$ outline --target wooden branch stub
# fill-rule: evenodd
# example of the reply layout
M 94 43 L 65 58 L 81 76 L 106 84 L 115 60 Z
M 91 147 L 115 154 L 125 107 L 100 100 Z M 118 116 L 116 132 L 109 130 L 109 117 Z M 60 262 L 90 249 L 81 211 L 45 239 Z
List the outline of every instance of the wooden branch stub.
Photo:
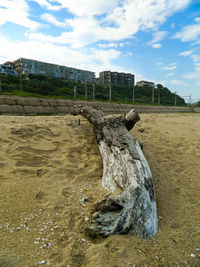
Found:
M 136 111 L 136 110 L 133 109 L 129 111 L 125 116 L 126 123 L 125 124 L 127 129 L 130 130 L 134 127 L 134 126 L 140 119 L 139 115 Z

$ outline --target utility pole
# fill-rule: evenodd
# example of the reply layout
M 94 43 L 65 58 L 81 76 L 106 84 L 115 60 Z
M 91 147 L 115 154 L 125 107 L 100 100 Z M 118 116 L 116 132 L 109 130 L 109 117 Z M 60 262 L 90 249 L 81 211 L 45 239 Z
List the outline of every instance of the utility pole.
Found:
M 85 99 L 87 99 L 88 98 L 87 93 L 87 82 L 85 80 Z
M 93 83 L 93 99 L 95 99 L 95 83 Z
M 132 101 L 134 104 L 135 100 L 135 88 L 133 84 L 133 89 L 132 94 L 133 92 Z
M 178 105 L 177 104 L 177 94 L 176 96 L 177 92 L 176 90 L 175 93 L 175 99 L 174 106 Z
M 110 82 L 109 89 L 109 101 L 111 101 L 112 97 L 112 91 L 111 84 Z
M 158 88 L 158 104 L 160 104 L 160 90 Z
M 76 98 L 76 95 L 77 91 L 76 86 L 74 86 L 74 98 Z
M 154 103 L 154 91 L 155 89 L 153 85 L 152 90 L 152 103 Z
M 20 71 L 19 75 L 20 81 L 20 91 L 23 91 L 22 78 L 22 63 L 20 58 Z
M 22 91 L 22 73 L 20 69 L 20 91 Z
M 109 82 L 109 101 L 113 100 L 112 99 L 112 94 L 111 81 L 112 83 L 111 71 L 109 71 L 109 77 L 110 75 L 109 79 L 110 77 Z
M 190 107 L 192 103 L 191 93 L 190 96 Z

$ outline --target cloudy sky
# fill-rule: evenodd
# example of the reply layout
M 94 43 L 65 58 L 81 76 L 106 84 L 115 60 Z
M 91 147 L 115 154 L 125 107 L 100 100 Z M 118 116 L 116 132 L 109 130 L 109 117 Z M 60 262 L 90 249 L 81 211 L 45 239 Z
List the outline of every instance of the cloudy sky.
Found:
M 175 91 L 182 96 L 192 95 L 192 98 L 200 100 L 200 0 L 99 0 L 2 0 L 0 4 L 0 63 L 23 57 L 95 71 L 97 78 L 99 72 L 105 70 L 130 72 L 135 74 L 137 81 L 143 79 L 160 83 L 168 87 L 171 91 Z

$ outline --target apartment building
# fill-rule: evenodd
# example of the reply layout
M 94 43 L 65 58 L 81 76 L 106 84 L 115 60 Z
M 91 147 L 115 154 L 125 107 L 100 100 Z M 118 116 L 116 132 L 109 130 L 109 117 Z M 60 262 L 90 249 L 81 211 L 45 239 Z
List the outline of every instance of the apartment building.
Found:
M 136 82 L 136 86 L 141 87 L 147 86 L 153 88 L 155 87 L 155 83 L 148 81 L 141 80 L 141 81 Z
M 41 61 L 23 58 L 20 58 L 12 62 L 9 61 L 4 63 L 4 65 L 12 65 L 15 70 L 17 73 L 21 73 L 26 75 L 31 74 L 38 74 L 47 76 L 52 77 L 56 77 L 74 81 L 93 82 L 95 82 L 95 73 L 90 71 L 78 69 L 70 67 L 55 64 L 43 62 Z
M 16 72 L 11 65 L 1 65 L 0 63 L 0 74 L 8 75 L 8 74 L 13 76 L 17 76 L 17 73 Z
M 104 71 L 99 73 L 99 77 L 98 79 L 99 83 L 106 85 L 110 85 L 111 83 L 111 71 Z
M 130 73 L 117 72 L 105 71 L 104 71 L 99 73 L 99 83 L 107 85 L 113 84 L 128 85 L 134 85 L 135 79 L 135 75 Z

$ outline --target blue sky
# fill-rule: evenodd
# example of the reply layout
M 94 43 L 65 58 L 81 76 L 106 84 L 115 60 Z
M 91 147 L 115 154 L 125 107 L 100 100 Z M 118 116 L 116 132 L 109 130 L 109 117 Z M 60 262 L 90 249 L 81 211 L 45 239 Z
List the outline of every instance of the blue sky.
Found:
M 105 70 L 129 72 L 136 74 L 136 81 L 143 79 L 162 84 L 182 96 L 192 96 L 193 101 L 200 100 L 200 0 L 116 0 L 109 1 L 105 0 L 3 0 L 0 4 L 0 63 L 23 57 L 95 71 L 98 78 L 99 72 Z

